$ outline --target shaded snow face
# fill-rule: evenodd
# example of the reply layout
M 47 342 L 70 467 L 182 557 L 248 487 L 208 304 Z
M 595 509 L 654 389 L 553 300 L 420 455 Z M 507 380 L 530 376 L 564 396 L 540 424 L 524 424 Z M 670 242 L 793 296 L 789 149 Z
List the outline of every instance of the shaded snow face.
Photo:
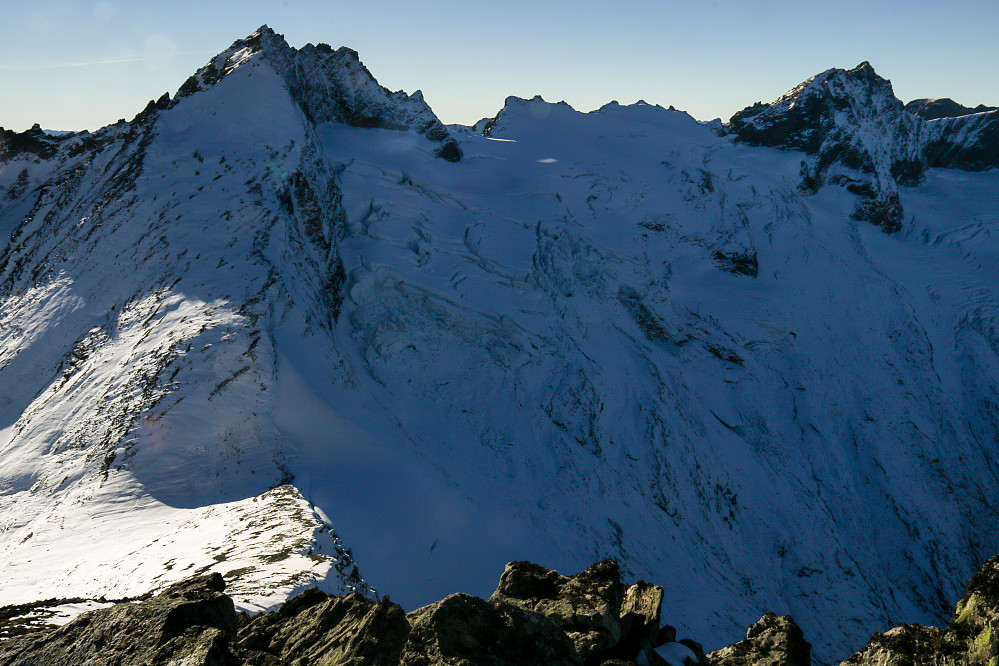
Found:
M 666 587 L 666 621 L 711 647 L 732 642 L 765 610 L 794 614 L 821 660 L 849 654 L 874 630 L 897 621 L 929 621 L 946 612 L 966 576 L 996 548 L 993 440 L 996 386 L 994 202 L 998 176 L 930 169 L 922 185 L 895 189 L 907 216 L 902 232 L 890 236 L 851 217 L 856 197 L 840 187 L 801 192 L 801 153 L 735 144 L 681 113 L 641 104 L 580 115 L 564 104 L 511 98 L 483 136 L 462 135 L 460 163 L 439 159 L 440 142 L 419 125 L 357 127 L 309 112 L 290 55 L 272 33 L 260 33 L 256 44 L 240 42 L 201 71 L 181 98 L 152 109 L 141 121 L 66 140 L 53 159 L 24 154 L 0 164 L 0 557 L 5 598 L 127 596 L 209 568 L 236 580 L 237 603 L 260 609 L 314 581 L 340 591 L 373 585 L 411 609 L 459 590 L 487 596 L 507 560 L 531 559 L 570 573 L 608 556 L 618 558 L 626 577 L 650 579 Z M 403 118 L 416 95 L 391 105 Z M 365 70 L 348 67 L 364 94 Z
M 340 246 L 346 274 L 344 311 L 332 337 L 338 371 L 315 381 L 331 406 L 380 447 L 364 454 L 369 471 L 322 486 L 313 472 L 311 491 L 332 506 L 348 501 L 359 519 L 337 528 L 381 585 L 409 604 L 432 600 L 437 572 L 466 590 L 487 594 L 494 580 L 479 563 L 526 557 L 570 571 L 600 557 L 617 556 L 628 574 L 664 583 L 673 600 L 666 615 L 711 646 L 736 639 L 757 612 L 771 607 L 800 618 L 821 659 L 840 655 L 890 617 L 941 617 L 965 574 L 994 547 L 975 524 L 996 519 L 988 496 L 994 460 L 983 432 L 992 432 L 995 352 L 974 330 L 987 330 L 996 306 L 986 287 L 996 279 L 985 238 L 995 218 L 972 192 L 996 192 L 996 175 L 930 171 L 923 186 L 898 190 L 910 217 L 907 231 L 892 236 L 850 218 L 854 195 L 834 187 L 807 196 L 798 189 L 801 154 L 734 145 L 682 114 L 640 105 L 584 114 L 536 100 L 511 100 L 486 137 L 468 137 L 458 168 L 435 161 L 411 139 L 328 124 L 317 132 L 343 192 L 347 233 Z M 452 485 L 440 496 L 426 489 L 420 469 L 434 469 Z M 330 426 L 330 449 L 349 457 L 355 437 Z M 518 517 L 520 529 L 497 529 L 508 515 Z

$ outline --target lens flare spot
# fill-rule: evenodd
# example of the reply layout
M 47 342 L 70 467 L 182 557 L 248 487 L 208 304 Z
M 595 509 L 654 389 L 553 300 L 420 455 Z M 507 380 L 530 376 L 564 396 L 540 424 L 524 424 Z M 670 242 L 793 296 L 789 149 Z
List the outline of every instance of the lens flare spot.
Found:
M 535 118 L 540 120 L 546 118 L 551 112 L 551 105 L 541 100 L 536 99 L 530 101 L 529 108 L 530 114 Z
M 148 37 L 146 41 L 143 55 L 143 59 L 147 66 L 152 69 L 163 67 L 169 65 L 174 59 L 178 51 L 177 45 L 170 39 L 163 35 L 155 34 Z

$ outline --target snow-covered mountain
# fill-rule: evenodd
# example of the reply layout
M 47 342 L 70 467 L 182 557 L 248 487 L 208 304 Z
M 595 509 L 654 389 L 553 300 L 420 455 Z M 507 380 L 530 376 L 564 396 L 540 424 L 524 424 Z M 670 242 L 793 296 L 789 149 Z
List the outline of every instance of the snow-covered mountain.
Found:
M 509 98 L 495 118 L 471 128 L 444 127 L 420 96 L 383 90 L 350 50 L 310 45 L 296 51 L 266 26 L 213 59 L 173 95 L 151 103 L 136 119 L 80 135 L 0 134 L 0 604 L 54 597 L 123 597 L 209 570 L 223 572 L 237 605 L 264 609 L 317 580 L 328 590 L 375 589 L 412 609 L 458 589 L 485 596 L 507 560 L 529 559 L 568 572 L 614 556 L 628 578 L 645 577 L 665 585 L 664 620 L 713 647 L 732 642 L 766 610 L 795 615 L 822 661 L 851 654 L 877 629 L 946 615 L 969 574 L 999 548 L 995 444 L 999 427 L 999 273 L 995 111 L 927 121 L 907 111 L 869 65 L 823 73 L 771 104 L 750 107 L 723 129 L 644 102 L 581 114 L 563 103 Z
M 804 152 L 813 159 L 802 162 L 802 188 L 813 192 L 827 183 L 839 184 L 859 196 L 851 216 L 877 224 L 889 233 L 902 229 L 904 214 L 897 187 L 921 184 L 926 168 L 941 167 L 977 171 L 999 167 L 999 111 L 982 105 L 974 110 L 940 100 L 916 100 L 905 106 L 894 95 L 890 81 L 879 77 L 867 61 L 852 70 L 831 69 L 807 80 L 771 104 L 758 103 L 732 117 L 731 128 L 741 142 Z

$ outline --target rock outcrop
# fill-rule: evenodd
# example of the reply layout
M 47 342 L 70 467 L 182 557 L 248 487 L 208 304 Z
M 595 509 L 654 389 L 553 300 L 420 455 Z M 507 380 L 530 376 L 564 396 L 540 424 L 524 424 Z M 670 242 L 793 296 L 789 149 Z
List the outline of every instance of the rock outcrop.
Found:
M 879 76 L 866 61 L 851 70 L 831 69 L 807 80 L 770 104 L 758 103 L 733 115 L 728 128 L 743 143 L 804 152 L 810 158 L 802 163 L 801 190 L 815 192 L 827 184 L 841 185 L 858 197 L 852 218 L 869 221 L 888 233 L 900 230 L 903 214 L 897 187 L 919 184 L 927 168 L 940 167 L 977 171 L 999 166 L 999 110 L 981 105 L 973 110 L 949 100 L 915 100 L 904 106 L 894 95 L 890 81 Z
M 672 640 L 676 633 L 659 625 L 663 588 L 641 582 L 626 588 L 621 582 L 617 564 L 610 559 L 570 577 L 528 562 L 508 564 L 496 594 L 489 601 L 459 593 L 407 614 L 387 597 L 377 601 L 359 594 L 329 595 L 311 587 L 273 611 L 252 617 L 236 612 L 219 574 L 188 579 L 144 600 L 85 613 L 61 628 L 39 631 L 0 643 L 0 666 L 40 666 L 74 664 L 221 666 L 502 666 L 511 665 L 566 666 L 649 663 L 659 666 L 666 663 L 651 651 L 664 639 Z
M 991 559 L 969 580 L 965 594 L 957 604 L 946 629 L 904 624 L 883 633 L 876 634 L 861 650 L 844 662 L 842 666 L 892 666 L 931 665 L 992 666 L 999 662 L 999 555 Z
M 263 653 L 280 660 L 273 663 L 304 664 L 330 664 L 341 663 L 377 665 L 397 664 L 410 631 L 410 627 L 402 608 L 386 599 L 375 601 L 356 593 L 344 596 L 326 595 L 314 587 L 287 601 L 278 611 L 257 615 L 240 629 L 236 641 L 239 647 L 252 653 Z
M 513 562 L 507 565 L 491 601 L 505 602 L 546 616 L 568 635 L 586 666 L 602 664 L 609 660 L 635 660 L 640 653 L 655 647 L 659 629 L 663 589 L 641 581 L 630 587 L 622 585 L 617 562 L 606 559 L 573 576 L 563 576 L 554 571 L 529 562 Z
M 125 603 L 83 614 L 68 624 L 53 631 L 31 634 L 0 643 L 0 664 L 7 666 L 32 666 L 82 664 L 115 664 L 121 666 L 143 666 L 153 664 L 182 664 L 186 666 L 239 664 L 231 651 L 229 641 L 236 633 L 239 621 L 231 599 L 223 593 L 224 581 L 218 573 L 207 576 L 191 578 L 169 587 L 158 595 L 140 603 Z
M 549 664 L 553 666 L 578 666 L 581 662 L 570 637 L 544 616 L 501 601 L 493 600 L 488 601 L 459 592 L 441 601 L 413 612 L 406 616 L 412 627 L 399 664 L 406 666 L 434 666 L 440 664 L 474 664 L 484 666 L 501 666 L 507 664 Z
M 811 666 L 811 647 L 793 618 L 769 612 L 747 629 L 746 639 L 705 654 L 699 644 L 687 638 L 677 642 L 674 628 L 660 625 L 663 588 L 643 582 L 625 587 L 615 560 L 604 560 L 571 577 L 529 562 L 509 562 L 490 600 L 459 593 L 407 614 L 387 597 L 375 601 L 358 593 L 331 596 L 311 587 L 273 611 L 252 617 L 236 612 L 219 574 L 189 578 L 141 601 L 124 603 L 82 614 L 68 624 L 0 641 L 0 666 L 61 666 L 67 664 L 114 664 L 118 666 L 662 666 Z M 877 635 L 840 666 L 993 666 L 999 662 L 999 554 L 972 577 L 946 629 L 906 624 Z
M 47 135 L 37 123 L 31 128 L 21 133 L 17 133 L 0 127 L 0 160 L 6 160 L 22 153 L 29 153 L 42 158 L 52 157 L 57 151 L 57 144 L 60 138 Z
M 711 666 L 742 666 L 751 664 L 757 666 L 809 666 L 811 662 L 811 646 L 804 638 L 802 631 L 789 615 L 779 616 L 773 613 L 766 613 L 759 621 L 748 628 L 746 638 L 736 643 L 707 654 L 706 659 Z
M 910 101 L 904 106 L 905 110 L 926 120 L 934 120 L 942 118 L 949 118 L 999 110 L 999 107 L 991 107 L 981 104 L 973 108 L 964 106 L 949 98 L 932 99 L 922 98 Z

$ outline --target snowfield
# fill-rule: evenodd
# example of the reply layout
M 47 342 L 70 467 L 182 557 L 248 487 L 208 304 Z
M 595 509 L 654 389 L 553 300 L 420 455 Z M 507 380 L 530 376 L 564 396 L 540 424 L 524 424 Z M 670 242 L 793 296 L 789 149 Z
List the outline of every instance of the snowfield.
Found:
M 801 191 L 802 153 L 743 145 L 683 113 L 641 103 L 580 113 L 561 103 L 510 98 L 488 129 L 448 128 L 462 159 L 449 162 L 417 95 L 397 99 L 401 129 L 315 116 L 317 91 L 306 86 L 325 53 L 293 49 L 266 31 L 257 50 L 238 43 L 199 75 L 199 89 L 130 125 L 104 128 L 97 148 L 75 135 L 51 159 L 17 154 L 0 167 L 0 605 L 53 597 L 121 598 L 209 569 L 225 574 L 235 601 L 248 610 L 270 608 L 306 585 L 387 595 L 410 610 L 458 590 L 489 596 L 507 560 L 529 559 L 571 574 L 607 556 L 619 560 L 626 580 L 645 579 L 666 587 L 663 620 L 711 649 L 737 640 L 765 610 L 795 616 L 820 663 L 851 654 L 872 633 L 901 622 L 934 622 L 948 613 L 968 575 L 999 549 L 997 472 L 999 173 L 931 169 L 919 185 L 897 188 L 907 219 L 894 235 L 850 218 L 856 197 L 840 187 Z M 348 58 L 355 101 L 381 95 Z

